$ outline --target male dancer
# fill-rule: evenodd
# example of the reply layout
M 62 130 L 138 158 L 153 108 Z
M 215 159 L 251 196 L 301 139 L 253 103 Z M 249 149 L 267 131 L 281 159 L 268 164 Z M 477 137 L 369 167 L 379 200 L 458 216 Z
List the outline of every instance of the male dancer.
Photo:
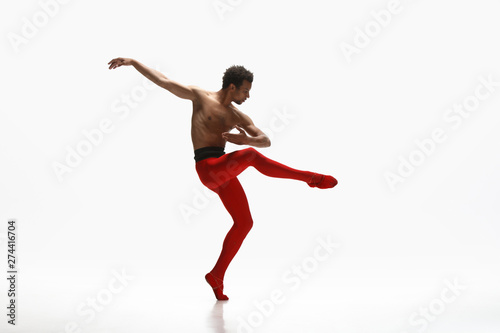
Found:
M 212 288 L 217 300 L 229 300 L 223 293 L 223 280 L 228 266 L 252 227 L 253 223 L 246 196 L 237 176 L 248 167 L 252 166 L 266 176 L 299 180 L 306 182 L 310 187 L 331 188 L 338 184 L 334 177 L 306 171 L 296 170 L 265 157 L 252 147 L 225 154 L 224 150 L 226 142 L 241 145 L 248 145 L 258 147 L 270 147 L 270 140 L 252 121 L 248 116 L 236 108 L 232 103 L 241 104 L 248 98 L 253 83 L 253 74 L 242 66 L 231 66 L 224 72 L 222 88 L 216 92 L 207 91 L 195 86 L 187 86 L 171 80 L 161 73 L 133 59 L 127 58 L 115 58 L 109 62 L 109 69 L 131 65 L 152 82 L 181 98 L 191 100 L 193 105 L 191 134 L 194 151 L 195 167 L 201 181 L 207 187 L 218 194 L 234 223 L 225 238 L 220 256 L 212 270 L 205 275 L 205 279 Z M 229 132 L 235 128 L 240 132 L 235 134 Z

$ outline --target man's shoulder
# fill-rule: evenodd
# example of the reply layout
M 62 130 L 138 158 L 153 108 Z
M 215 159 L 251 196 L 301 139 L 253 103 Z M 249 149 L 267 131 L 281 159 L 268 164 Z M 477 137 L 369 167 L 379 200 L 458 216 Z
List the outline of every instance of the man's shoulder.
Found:
M 232 103 L 228 105 L 230 106 L 229 107 L 236 115 L 241 116 L 245 114 L 240 110 Z
M 234 113 L 237 118 L 238 118 L 239 122 L 243 122 L 245 123 L 249 121 L 250 119 L 250 117 L 246 114 L 240 110 L 235 106 L 232 103 L 230 106 Z
M 197 94 L 205 96 L 207 96 L 211 94 L 211 92 L 198 86 L 194 85 L 189 85 L 188 87 L 194 92 Z
M 195 99 L 192 101 L 197 105 L 203 105 L 204 103 L 204 99 L 210 96 L 210 92 L 204 89 L 194 85 L 190 85 L 189 88 L 193 93 L 195 95 Z

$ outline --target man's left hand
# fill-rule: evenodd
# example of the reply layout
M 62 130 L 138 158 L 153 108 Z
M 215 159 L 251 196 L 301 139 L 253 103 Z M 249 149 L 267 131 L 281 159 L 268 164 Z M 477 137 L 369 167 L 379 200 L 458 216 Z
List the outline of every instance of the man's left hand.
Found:
M 234 134 L 227 132 L 222 133 L 222 136 L 225 140 L 234 144 L 243 145 L 248 143 L 248 137 L 246 133 L 240 126 L 236 125 L 235 128 L 241 133 L 235 134 Z

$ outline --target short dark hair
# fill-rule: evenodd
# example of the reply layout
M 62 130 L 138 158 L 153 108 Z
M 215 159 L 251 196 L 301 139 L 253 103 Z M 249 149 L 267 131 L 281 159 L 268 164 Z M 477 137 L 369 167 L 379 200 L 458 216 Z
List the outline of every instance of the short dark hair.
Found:
M 234 65 L 228 68 L 227 68 L 223 76 L 223 80 L 222 89 L 228 88 L 232 82 L 238 89 L 242 84 L 245 79 L 246 80 L 251 83 L 253 82 L 253 73 L 249 71 L 242 66 Z

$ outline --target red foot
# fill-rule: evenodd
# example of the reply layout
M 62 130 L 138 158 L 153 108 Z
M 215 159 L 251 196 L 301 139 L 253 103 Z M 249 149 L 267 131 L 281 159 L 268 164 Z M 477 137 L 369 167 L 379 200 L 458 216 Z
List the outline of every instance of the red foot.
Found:
M 337 185 L 337 181 L 334 177 L 327 175 L 317 174 L 313 174 L 310 181 L 309 180 L 308 185 L 311 187 L 316 187 L 322 189 L 332 188 Z
M 223 280 L 215 276 L 211 273 L 206 273 L 205 278 L 207 282 L 212 288 L 217 299 L 218 300 L 228 300 L 229 298 L 225 295 L 223 293 L 223 288 L 224 288 L 223 284 Z

